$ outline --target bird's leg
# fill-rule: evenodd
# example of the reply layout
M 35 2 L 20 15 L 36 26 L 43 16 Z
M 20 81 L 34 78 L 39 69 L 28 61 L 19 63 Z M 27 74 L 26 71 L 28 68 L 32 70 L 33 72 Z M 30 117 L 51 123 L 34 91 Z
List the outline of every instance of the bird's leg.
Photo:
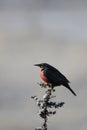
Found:
M 51 83 L 47 83 L 47 85 L 51 90 L 52 91 L 54 92 L 55 91 L 54 87 Z

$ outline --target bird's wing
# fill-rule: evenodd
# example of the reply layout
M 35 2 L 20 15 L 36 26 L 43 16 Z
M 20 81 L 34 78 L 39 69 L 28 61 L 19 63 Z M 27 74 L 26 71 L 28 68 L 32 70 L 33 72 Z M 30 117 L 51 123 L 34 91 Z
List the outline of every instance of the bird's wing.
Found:
M 49 68 L 45 68 L 49 71 L 50 71 L 58 76 L 58 78 L 59 78 L 67 82 L 68 83 L 70 83 L 70 81 L 58 70 L 54 67 L 50 65 Z
M 49 82 L 52 83 L 57 84 L 58 82 L 60 86 L 63 82 L 66 83 L 64 82 L 68 83 L 69 83 L 69 82 L 64 75 L 62 75 L 59 71 L 55 71 L 48 69 L 47 68 L 44 72 L 44 76 L 46 76 Z
M 61 72 L 57 70 L 56 72 L 57 76 L 58 74 L 60 78 L 61 79 L 66 82 L 69 83 L 71 82 L 61 73 Z

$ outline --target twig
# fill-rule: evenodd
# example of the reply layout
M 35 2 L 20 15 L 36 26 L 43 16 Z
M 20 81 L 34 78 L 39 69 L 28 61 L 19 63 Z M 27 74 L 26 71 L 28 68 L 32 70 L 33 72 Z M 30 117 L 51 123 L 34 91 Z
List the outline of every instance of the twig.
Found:
M 63 102 L 58 103 L 60 102 L 56 103 L 58 102 L 49 101 L 52 100 L 50 99 L 56 97 L 51 94 L 56 90 L 52 87 L 52 85 L 51 84 L 37 83 L 42 87 L 40 88 L 44 87 L 42 88 L 46 88 L 48 89 L 44 92 L 46 93 L 44 94 L 42 99 L 40 99 L 36 96 L 31 96 L 31 98 L 35 100 L 39 108 L 39 116 L 44 120 L 42 126 L 40 127 L 35 128 L 35 130 L 47 130 L 47 125 L 48 117 L 51 115 L 55 115 L 56 114 L 56 110 L 54 111 L 49 111 L 49 108 L 55 108 L 56 109 L 63 106 L 65 103 Z

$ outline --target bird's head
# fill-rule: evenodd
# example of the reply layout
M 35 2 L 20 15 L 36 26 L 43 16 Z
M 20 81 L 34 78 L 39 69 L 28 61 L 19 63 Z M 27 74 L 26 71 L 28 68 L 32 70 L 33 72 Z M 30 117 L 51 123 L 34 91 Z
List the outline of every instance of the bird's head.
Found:
M 37 66 L 43 69 L 47 68 L 49 65 L 46 63 L 39 63 L 41 64 L 36 64 L 33 66 Z

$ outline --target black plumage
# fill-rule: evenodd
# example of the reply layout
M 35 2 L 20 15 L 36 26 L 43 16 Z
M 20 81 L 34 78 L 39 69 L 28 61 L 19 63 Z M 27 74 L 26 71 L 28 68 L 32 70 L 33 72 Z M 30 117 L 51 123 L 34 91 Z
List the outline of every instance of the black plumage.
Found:
M 71 89 L 69 85 L 70 81 L 58 70 L 52 66 L 46 63 L 42 63 L 40 64 L 36 64 L 36 66 L 38 66 L 43 69 L 43 74 L 47 79 L 49 84 L 50 83 L 51 83 L 53 87 L 59 86 L 62 85 L 69 89 L 76 97 L 76 93 Z

